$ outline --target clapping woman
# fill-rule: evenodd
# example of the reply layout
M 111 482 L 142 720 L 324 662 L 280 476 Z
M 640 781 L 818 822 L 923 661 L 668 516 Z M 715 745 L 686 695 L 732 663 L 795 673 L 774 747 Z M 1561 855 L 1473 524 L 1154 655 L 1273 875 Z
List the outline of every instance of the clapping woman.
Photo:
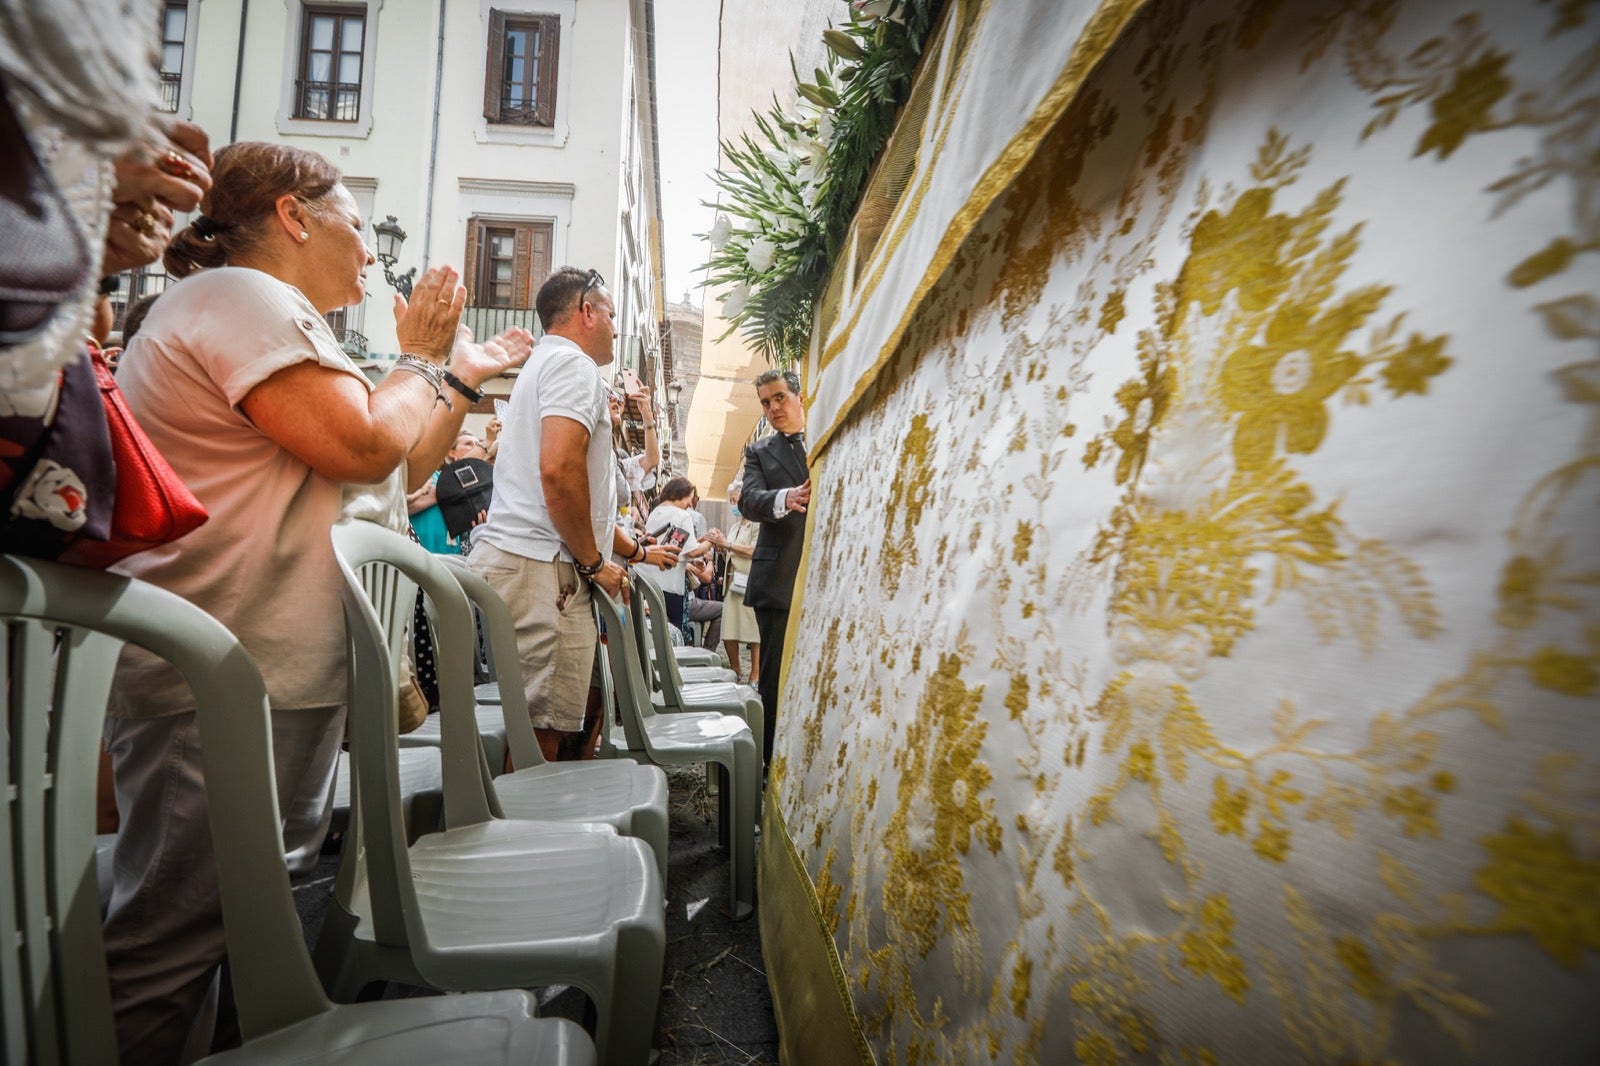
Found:
M 164 258 L 170 274 L 183 279 L 164 292 L 131 345 L 118 381 L 141 425 L 211 514 L 208 523 L 174 543 L 130 557 L 115 569 L 167 588 L 209 611 L 235 632 L 261 669 L 272 705 L 273 742 L 285 845 L 292 873 L 311 868 L 329 824 L 332 777 L 345 716 L 345 636 L 331 536 L 345 482 L 377 483 L 392 475 L 422 437 L 441 395 L 441 367 L 450 354 L 465 296 L 454 270 L 435 267 L 418 280 L 409 303 L 396 295 L 395 312 L 403 356 L 394 373 L 375 389 L 339 345 L 323 315 L 363 299 L 373 255 L 363 240 L 364 220 L 335 167 L 314 153 L 282 145 L 245 142 L 219 150 L 201 215 L 175 237 Z M 121 662 L 106 732 L 122 819 L 106 942 L 122 1062 L 172 1062 L 208 1045 L 208 1025 L 194 1025 L 225 950 L 192 697 L 177 673 L 144 652 L 129 648 Z

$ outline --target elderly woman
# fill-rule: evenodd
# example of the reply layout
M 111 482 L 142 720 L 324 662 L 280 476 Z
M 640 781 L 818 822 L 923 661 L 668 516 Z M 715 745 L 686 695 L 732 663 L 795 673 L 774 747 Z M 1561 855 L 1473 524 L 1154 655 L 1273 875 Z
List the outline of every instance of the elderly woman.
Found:
M 362 299 L 373 255 L 363 240 L 363 219 L 335 167 L 313 153 L 281 145 L 238 143 L 219 150 L 202 214 L 174 239 L 164 258 L 170 273 L 184 279 L 164 292 L 133 342 L 118 381 L 143 428 L 210 512 L 209 522 L 177 542 L 130 557 L 115 569 L 172 590 L 212 613 L 237 635 L 261 669 L 271 701 L 277 784 L 290 869 L 296 873 L 312 867 L 329 823 L 332 777 L 344 723 L 345 635 L 329 529 L 339 517 L 344 484 L 392 481 L 424 437 L 453 430 L 435 417 L 465 295 L 451 269 L 433 268 L 417 282 L 410 303 L 395 297 L 396 328 L 405 357 L 376 389 L 341 349 L 323 315 Z M 106 926 L 108 960 L 122 1061 L 173 1063 L 207 1047 L 210 1023 L 195 1024 L 225 951 L 192 695 L 177 674 L 148 654 L 129 648 L 121 662 L 106 732 L 122 823 L 114 858 L 115 886 Z
M 729 487 L 728 498 L 732 513 L 738 519 L 729 534 L 721 538 L 718 546 L 727 552 L 727 564 L 721 634 L 730 665 L 740 679 L 755 679 L 759 673 L 760 639 L 753 610 L 744 603 L 746 582 L 760 529 L 759 524 L 748 520 L 740 513 L 741 482 L 735 481 Z M 741 669 L 740 644 L 749 645 L 751 663 L 748 674 Z

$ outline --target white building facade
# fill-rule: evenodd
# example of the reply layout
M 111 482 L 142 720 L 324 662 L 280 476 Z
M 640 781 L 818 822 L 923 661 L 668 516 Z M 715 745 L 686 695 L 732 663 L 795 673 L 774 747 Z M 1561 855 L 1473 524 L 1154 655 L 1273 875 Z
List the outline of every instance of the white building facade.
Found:
M 538 330 L 532 303 L 544 276 L 562 264 L 600 270 L 615 295 L 618 312 L 618 362 L 658 385 L 662 295 L 653 41 L 654 0 L 165 0 L 162 11 L 162 88 L 171 111 L 206 127 L 215 146 L 242 139 L 288 143 L 323 154 L 340 168 L 369 225 L 391 215 L 407 234 L 393 271 L 447 264 L 460 268 L 470 296 L 465 321 L 484 337 L 512 324 Z M 348 343 L 379 357 L 397 352 L 389 287 L 374 269 L 366 301 L 332 317 Z

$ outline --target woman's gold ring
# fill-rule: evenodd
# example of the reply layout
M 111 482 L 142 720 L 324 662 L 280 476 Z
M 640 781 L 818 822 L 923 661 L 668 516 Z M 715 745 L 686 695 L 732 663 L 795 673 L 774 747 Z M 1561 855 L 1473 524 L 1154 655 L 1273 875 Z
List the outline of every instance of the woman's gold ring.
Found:
M 140 211 L 134 219 L 127 224 L 135 231 L 145 236 L 151 236 L 156 233 L 158 226 L 156 217 L 148 212 Z

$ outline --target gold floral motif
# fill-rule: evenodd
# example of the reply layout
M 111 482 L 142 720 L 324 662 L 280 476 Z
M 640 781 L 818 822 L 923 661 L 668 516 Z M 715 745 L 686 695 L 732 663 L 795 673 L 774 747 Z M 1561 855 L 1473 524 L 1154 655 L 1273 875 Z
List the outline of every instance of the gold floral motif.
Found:
M 934 470 L 930 453 L 935 441 L 927 413 L 919 413 L 913 419 L 901 442 L 893 491 L 882 554 L 884 583 L 888 593 L 892 595 L 897 591 L 906 556 L 899 548 L 900 544 L 910 540 L 921 519 L 923 507 L 930 501 Z
M 1482 842 L 1490 860 L 1475 875 L 1475 884 L 1485 895 L 1501 904 L 1496 926 L 1507 932 L 1524 932 L 1532 936 L 1542 948 L 1572 970 L 1581 964 L 1584 951 L 1600 951 L 1600 859 L 1591 846 L 1587 855 L 1581 853 L 1571 833 L 1562 826 L 1540 831 L 1515 814 L 1507 819 L 1500 833 L 1485 836 Z
M 1359 327 L 1384 296 L 1385 290 L 1367 290 L 1323 315 L 1303 305 L 1282 307 L 1267 322 L 1263 343 L 1244 345 L 1228 356 L 1221 370 L 1221 391 L 1228 409 L 1239 415 L 1233 443 L 1235 459 L 1241 469 L 1261 468 L 1277 453 L 1280 439 L 1287 452 L 1310 454 L 1322 443 L 1329 421 L 1325 403 L 1358 373 L 1362 361 L 1342 346 L 1351 331 Z
M 1389 1062 L 1402 1034 L 1443 1037 L 1468 1054 L 1507 1016 L 1453 949 L 1461 942 L 1520 937 L 1556 970 L 1585 975 L 1600 947 L 1600 791 L 1586 751 L 1526 770 L 1551 721 L 1588 713 L 1600 683 L 1592 502 L 1600 485 L 1600 306 L 1574 278 L 1600 240 L 1580 210 L 1565 235 L 1537 227 L 1493 275 L 1537 292 L 1530 320 L 1582 353 L 1552 370 L 1549 344 L 1532 343 L 1518 373 L 1592 416 L 1571 458 L 1537 481 L 1493 486 L 1516 517 L 1472 538 L 1505 537 L 1476 576 L 1444 572 L 1424 499 L 1409 541 L 1373 522 L 1383 493 L 1334 475 L 1353 441 L 1441 425 L 1439 409 L 1482 387 L 1483 347 L 1447 304 L 1415 298 L 1414 278 L 1387 274 L 1395 215 L 1379 210 L 1363 153 L 1378 146 L 1420 176 L 1452 175 L 1507 129 L 1504 176 L 1462 209 L 1476 219 L 1531 203 L 1594 201 L 1594 75 L 1534 63 L 1501 18 L 1442 18 L 1412 0 L 1333 0 L 1310 9 L 1262 0 L 1238 6 L 1153 2 L 1112 64 L 1149 96 L 1086 94 L 974 235 L 829 453 L 833 486 L 822 485 L 790 702 L 804 727 L 774 787 L 795 823 L 874 1050 L 882 1062 L 1213 1062 L 1238 1058 L 1232 1023 L 1245 1013 L 1277 1022 L 1262 1053 L 1310 1061 Z M 1307 73 L 1343 71 L 1364 99 L 1339 145 L 1257 128 L 1255 158 L 1215 164 L 1229 149 L 1207 135 L 1216 90 L 1246 49 L 1292 48 L 1304 40 Z M 1299 623 L 1297 653 L 1348 672 L 1344 685 L 1308 692 L 1261 650 Z M 861 574 L 884 574 L 885 603 L 862 603 Z M 1322 881 L 1334 862 L 1352 893 L 1333 905 Z M 1393 454 L 1396 483 L 1416 484 L 1409 447 Z M 1480 750 L 1496 751 L 1495 776 L 1473 774 Z M 1402 647 L 1416 677 L 1366 678 L 1397 669 Z M 1584 20 L 1591 10 L 1560 0 L 1560 19 Z
M 1190 253 L 1173 286 L 1179 316 L 1192 300 L 1199 303 L 1202 314 L 1216 314 L 1228 294 L 1236 292 L 1240 309 L 1254 313 L 1274 305 L 1290 279 L 1282 259 L 1295 222 L 1288 216 L 1271 213 L 1273 193 L 1271 188 L 1253 188 L 1240 195 L 1226 214 L 1214 209 L 1205 213 L 1196 224 L 1190 247 Z
M 1215 895 L 1205 900 L 1200 907 L 1198 927 L 1185 935 L 1180 942 L 1180 953 L 1185 966 L 1197 974 L 1211 977 L 1234 999 L 1241 1002 L 1251 985 L 1235 947 L 1233 932 L 1235 922 L 1229 900 L 1225 895 Z
M 1512 83 L 1504 74 L 1510 56 L 1488 50 L 1471 63 L 1458 68 L 1448 88 L 1430 101 L 1433 123 L 1424 134 L 1417 147 L 1418 156 L 1436 148 L 1440 159 L 1448 158 L 1472 133 L 1495 127 L 1490 113 L 1498 103 L 1510 94 Z

